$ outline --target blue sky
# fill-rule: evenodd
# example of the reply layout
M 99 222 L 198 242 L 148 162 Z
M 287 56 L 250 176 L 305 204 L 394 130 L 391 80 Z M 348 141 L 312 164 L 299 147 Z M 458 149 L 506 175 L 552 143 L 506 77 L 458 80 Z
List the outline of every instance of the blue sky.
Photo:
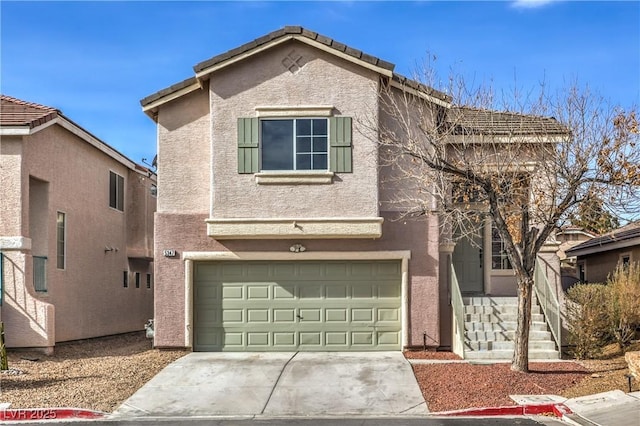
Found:
M 625 106 L 640 104 L 640 2 L 535 1 L 456 2 L 434 1 L 404 2 L 93 2 L 0 2 L 0 91 L 4 94 L 58 108 L 69 118 L 137 162 L 155 155 L 156 125 L 141 111 L 139 99 L 193 75 L 193 65 L 286 25 L 300 25 L 395 64 L 397 72 L 410 76 L 429 54 L 436 55 L 439 74 L 446 76 L 451 65 L 469 80 L 492 81 L 495 89 L 534 88 L 543 80 L 552 88 L 563 86 L 575 79 L 590 86 L 615 103 Z

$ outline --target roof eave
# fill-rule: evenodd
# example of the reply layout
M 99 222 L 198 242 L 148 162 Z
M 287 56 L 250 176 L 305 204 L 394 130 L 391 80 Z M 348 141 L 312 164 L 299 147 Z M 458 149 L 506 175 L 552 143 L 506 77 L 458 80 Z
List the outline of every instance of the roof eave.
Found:
M 408 86 L 397 81 L 393 79 L 390 79 L 390 85 L 393 87 L 415 96 L 446 108 L 451 108 L 452 104 L 450 98 L 446 97 L 440 98 L 432 95 L 426 91 L 421 90 Z
M 295 40 L 306 44 L 371 70 L 388 77 L 392 76 L 393 72 L 385 67 L 381 67 L 348 54 L 334 48 L 330 46 L 309 38 L 301 34 L 287 34 L 279 38 L 274 39 L 237 55 L 205 67 L 201 67 L 202 63 L 194 66 L 194 71 L 197 79 L 205 80 L 212 73 L 248 58 L 273 47 L 284 43 L 291 40 Z
M 614 241 L 604 242 L 598 245 L 582 248 L 578 246 L 566 251 L 567 256 L 582 256 L 600 253 L 613 250 L 622 249 L 635 246 L 640 246 L 640 237 L 636 237 L 625 240 L 619 241 Z
M 141 100 L 141 103 L 143 112 L 153 120 L 156 121 L 157 117 L 158 108 L 164 104 L 181 97 L 187 94 L 202 88 L 202 83 L 200 79 L 191 78 L 184 81 L 194 80 L 192 83 L 180 86 L 172 89 L 173 86 L 162 90 Z
M 0 136 L 25 136 L 31 134 L 31 127 L 28 125 L 20 125 L 22 126 L 14 125 L 10 125 L 4 126 L 0 126 Z

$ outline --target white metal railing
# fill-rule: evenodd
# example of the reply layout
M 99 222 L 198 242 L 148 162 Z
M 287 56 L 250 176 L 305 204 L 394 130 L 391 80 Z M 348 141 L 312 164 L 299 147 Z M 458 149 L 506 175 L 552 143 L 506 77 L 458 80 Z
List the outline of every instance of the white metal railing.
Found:
M 555 288 L 551 286 L 546 272 L 542 265 L 545 261 L 538 256 L 535 267 L 534 280 L 534 285 L 535 291 L 552 334 L 558 348 L 561 348 L 561 323 L 560 306 Z
M 453 323 L 453 331 L 452 351 L 457 355 L 464 359 L 464 343 L 465 339 L 464 324 L 464 304 L 453 264 L 450 264 L 451 284 L 451 300 Z

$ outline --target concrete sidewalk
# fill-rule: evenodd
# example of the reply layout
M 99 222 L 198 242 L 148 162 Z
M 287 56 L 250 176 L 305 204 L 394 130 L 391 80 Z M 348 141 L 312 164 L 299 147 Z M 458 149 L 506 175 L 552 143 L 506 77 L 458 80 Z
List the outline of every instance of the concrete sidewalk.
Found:
M 589 426 L 597 425 L 602 426 L 640 426 L 640 392 L 635 392 L 627 394 L 619 390 L 615 390 L 598 394 L 565 400 L 564 404 L 574 413 L 563 416 L 563 420 L 574 425 Z
M 352 353 L 330 352 L 302 352 L 298 353 L 191 353 L 169 365 L 121 405 L 113 414 L 114 418 L 159 417 L 313 416 L 392 415 L 412 416 L 428 414 L 427 407 L 409 363 L 400 352 L 368 352 Z

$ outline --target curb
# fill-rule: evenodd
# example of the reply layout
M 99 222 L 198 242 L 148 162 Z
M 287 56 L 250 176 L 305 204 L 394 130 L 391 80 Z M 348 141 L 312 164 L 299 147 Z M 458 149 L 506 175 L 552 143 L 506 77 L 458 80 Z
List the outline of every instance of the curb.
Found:
M 47 420 L 64 420 L 77 419 L 92 420 L 104 418 L 107 413 L 92 410 L 68 408 L 38 408 L 10 409 L 0 410 L 0 421 L 10 422 Z
M 475 408 L 451 411 L 435 413 L 429 413 L 433 415 L 449 417 L 462 416 L 516 416 L 553 414 L 555 417 L 562 418 L 566 415 L 574 413 L 565 404 L 559 403 L 554 404 L 535 404 L 511 406 L 480 408 Z

